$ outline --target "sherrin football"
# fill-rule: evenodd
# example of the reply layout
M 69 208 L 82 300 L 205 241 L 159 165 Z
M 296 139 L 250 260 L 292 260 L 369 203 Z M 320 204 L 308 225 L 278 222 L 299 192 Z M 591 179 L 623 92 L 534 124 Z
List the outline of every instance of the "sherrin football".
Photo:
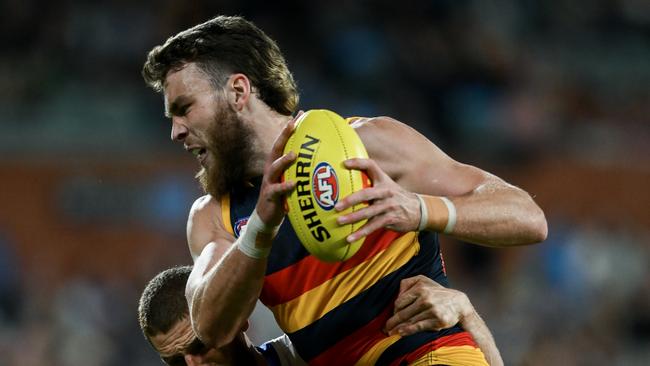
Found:
M 339 200 L 370 185 L 369 177 L 361 171 L 348 169 L 343 166 L 343 161 L 352 158 L 368 158 L 367 153 L 358 135 L 345 119 L 330 110 L 310 110 L 300 116 L 296 123 L 295 130 L 285 146 L 284 153 L 292 151 L 297 155 L 296 161 L 284 172 L 283 180 L 296 181 L 296 187 L 286 198 L 289 220 L 302 244 L 311 254 L 324 261 L 330 262 L 347 260 L 357 252 L 363 243 L 363 238 L 348 244 L 346 237 L 365 224 L 365 220 L 354 224 L 339 225 L 336 221 L 337 217 L 363 208 L 367 204 L 359 204 L 339 213 L 333 208 Z

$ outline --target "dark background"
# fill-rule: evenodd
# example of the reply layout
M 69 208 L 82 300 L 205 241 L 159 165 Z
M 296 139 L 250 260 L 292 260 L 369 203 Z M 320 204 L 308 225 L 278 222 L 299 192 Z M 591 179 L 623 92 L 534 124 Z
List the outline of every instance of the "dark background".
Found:
M 415 127 L 457 160 L 482 167 L 529 191 L 546 212 L 550 238 L 541 245 L 504 250 L 488 249 L 446 239 L 442 247 L 453 286 L 467 292 L 491 329 L 508 365 L 650 365 L 650 43 L 650 2 L 644 0 L 514 1 L 296 1 L 279 4 L 269 1 L 46 1 L 6 0 L 0 4 L 0 365 L 160 365 L 137 328 L 136 305 L 141 289 L 153 275 L 171 265 L 191 263 L 185 243 L 185 219 L 191 204 L 200 192 L 192 176 L 197 167 L 191 156 L 169 141 L 170 122 L 163 117 L 162 97 L 145 87 L 139 72 L 148 50 L 175 33 L 218 14 L 245 15 L 279 42 L 302 92 L 301 109 L 330 108 L 344 115 L 390 115 Z M 269 337 L 267 326 L 256 326 L 251 331 L 257 341 Z

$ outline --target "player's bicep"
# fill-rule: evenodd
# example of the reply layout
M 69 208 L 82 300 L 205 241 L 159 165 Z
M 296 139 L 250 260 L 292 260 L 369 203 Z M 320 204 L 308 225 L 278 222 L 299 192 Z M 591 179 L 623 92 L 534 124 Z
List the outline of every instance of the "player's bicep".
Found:
M 421 174 L 412 174 L 406 173 L 401 184 L 406 188 L 414 192 L 440 196 L 458 196 L 466 194 L 474 190 L 491 179 L 497 178 L 490 174 L 473 166 L 458 162 L 446 156 L 433 157 L 431 162 L 424 161 L 412 167 L 413 171 L 419 171 Z
M 385 117 L 378 117 L 370 120 L 364 125 L 357 129 L 368 151 L 370 157 L 377 162 L 381 169 L 404 188 L 414 192 L 432 195 L 451 196 L 461 195 L 471 191 L 489 179 L 489 174 L 473 166 L 460 163 L 450 157 L 432 142 L 413 128 L 396 120 Z

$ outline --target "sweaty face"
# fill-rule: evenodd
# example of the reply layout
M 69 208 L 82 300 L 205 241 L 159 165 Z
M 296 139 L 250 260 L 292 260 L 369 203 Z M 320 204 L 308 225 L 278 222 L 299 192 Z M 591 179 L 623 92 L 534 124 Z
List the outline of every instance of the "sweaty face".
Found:
M 233 186 L 244 182 L 251 163 L 253 147 L 253 132 L 238 117 L 235 111 L 226 101 L 221 90 L 215 90 L 207 75 L 194 64 L 190 63 L 180 70 L 170 72 L 167 76 L 165 84 L 165 103 L 166 115 L 172 119 L 172 139 L 183 144 L 186 150 L 194 155 L 202 166 L 197 176 L 207 194 L 219 197 L 230 190 Z
M 207 347 L 195 336 L 188 318 L 184 318 L 175 324 L 168 332 L 155 335 L 149 338 L 152 344 L 167 365 L 176 366 L 196 366 L 201 365 L 205 366 L 230 365 L 255 365 L 255 358 L 252 350 L 247 347 L 246 337 L 242 331 L 230 344 L 218 349 Z

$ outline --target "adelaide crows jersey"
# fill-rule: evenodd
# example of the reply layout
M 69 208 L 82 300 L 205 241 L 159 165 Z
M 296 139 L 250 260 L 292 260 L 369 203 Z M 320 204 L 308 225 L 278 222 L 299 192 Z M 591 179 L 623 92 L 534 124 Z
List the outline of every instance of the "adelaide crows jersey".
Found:
M 441 364 L 486 365 L 483 355 L 469 334 L 457 326 L 439 331 L 427 331 L 404 337 L 387 335 L 381 331 L 393 311 L 393 306 L 402 279 L 418 275 L 425 275 L 444 286 L 448 286 L 437 234 L 430 232 L 416 232 L 400 233 L 383 229 L 369 235 L 360 249 L 354 256 L 343 262 L 325 263 L 311 255 L 301 244 L 289 222 L 285 220 L 279 230 L 270 253 L 260 300 L 272 311 L 279 325 L 288 336 L 300 356 L 311 365 L 360 365 Z M 261 180 L 257 179 L 247 187 L 238 188 L 222 198 L 222 219 L 226 227 L 236 238 L 240 234 L 257 202 Z

